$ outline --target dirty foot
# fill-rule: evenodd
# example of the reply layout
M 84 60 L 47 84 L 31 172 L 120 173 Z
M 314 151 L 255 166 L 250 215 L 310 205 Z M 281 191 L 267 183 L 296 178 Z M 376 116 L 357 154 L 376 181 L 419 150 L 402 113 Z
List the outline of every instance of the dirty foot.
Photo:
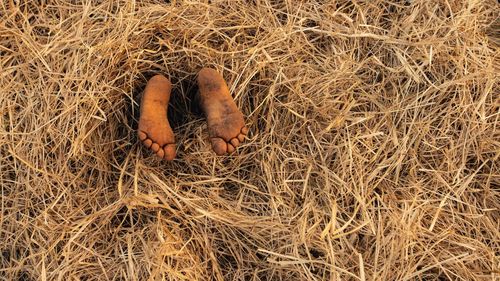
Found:
M 138 132 L 138 136 L 145 146 L 151 149 L 157 156 L 166 160 L 173 160 L 176 152 L 175 145 L 175 138 L 167 118 L 167 112 L 171 89 L 171 84 L 168 79 L 161 75 L 156 75 L 149 80 L 143 95 L 140 108 L 140 116 Z
M 229 92 L 229 90 L 222 76 L 215 70 L 207 68 L 203 68 L 198 74 L 197 80 L 199 88 L 199 103 L 207 119 L 210 139 L 211 139 L 212 147 L 217 155 L 222 155 L 234 152 L 236 147 L 245 139 L 248 129 L 245 125 L 243 115 L 236 105 Z

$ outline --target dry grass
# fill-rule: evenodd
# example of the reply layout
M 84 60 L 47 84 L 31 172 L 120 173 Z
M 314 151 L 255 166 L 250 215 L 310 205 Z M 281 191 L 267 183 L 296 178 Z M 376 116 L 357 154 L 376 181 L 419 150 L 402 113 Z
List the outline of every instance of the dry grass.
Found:
M 499 4 L 495 1 L 432 0 L 308 1 L 211 1 L 215 3 L 111 0 L 93 1 L 59 0 L 35 1 L 5 0 L 0 2 L 0 209 L 0 280 L 500 280 L 500 169 Z M 222 71 L 251 128 L 251 138 L 232 157 L 218 157 L 210 150 L 205 122 L 191 104 L 196 72 L 205 65 Z M 147 79 L 158 72 L 169 76 L 175 87 L 170 113 L 179 144 L 178 157 L 172 164 L 157 160 L 136 138 L 138 103 Z

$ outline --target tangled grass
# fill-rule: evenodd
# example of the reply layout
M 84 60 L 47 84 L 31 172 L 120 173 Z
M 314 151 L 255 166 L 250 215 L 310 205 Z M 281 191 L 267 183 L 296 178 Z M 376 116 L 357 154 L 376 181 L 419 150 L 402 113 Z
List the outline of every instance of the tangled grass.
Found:
M 32 1 L 10 0 L 0 1 L 0 280 L 500 280 L 500 185 L 499 4 L 493 0 L 451 0 L 289 1 L 256 0 L 196 1 L 60 0 Z M 195 74 L 204 66 L 217 68 L 226 78 L 236 101 L 246 116 L 251 132 L 245 144 L 233 156 L 217 157 L 210 149 L 205 121 L 193 104 Z M 161 72 L 175 84 L 169 116 L 178 140 L 178 157 L 169 163 L 157 159 L 137 141 L 138 104 L 147 79 Z

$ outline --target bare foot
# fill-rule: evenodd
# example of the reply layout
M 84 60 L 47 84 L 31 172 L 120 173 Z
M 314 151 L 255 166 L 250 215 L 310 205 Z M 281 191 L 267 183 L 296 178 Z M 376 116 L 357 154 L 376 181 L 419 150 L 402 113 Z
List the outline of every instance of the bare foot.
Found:
M 198 74 L 197 80 L 199 88 L 199 99 L 200 105 L 207 119 L 210 137 L 213 149 L 217 155 L 222 155 L 234 152 L 236 147 L 245 139 L 248 129 L 245 125 L 243 115 L 236 105 L 229 92 L 229 90 L 222 76 L 215 70 L 207 68 L 203 68 Z
M 151 149 L 157 156 L 166 160 L 173 160 L 176 152 L 175 145 L 175 138 L 167 118 L 167 112 L 171 89 L 172 87 L 170 81 L 162 75 L 156 75 L 149 80 L 143 95 L 140 108 L 140 116 L 138 132 L 138 136 L 145 146 Z

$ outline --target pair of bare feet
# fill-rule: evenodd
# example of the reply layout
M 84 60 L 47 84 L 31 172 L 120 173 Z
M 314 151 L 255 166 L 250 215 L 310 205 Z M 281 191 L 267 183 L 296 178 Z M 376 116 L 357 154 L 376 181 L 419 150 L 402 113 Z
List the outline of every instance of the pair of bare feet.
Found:
M 222 155 L 234 152 L 237 146 L 245 139 L 248 129 L 245 125 L 243 116 L 241 112 L 237 107 L 222 76 L 215 70 L 207 68 L 203 68 L 198 74 L 197 80 L 199 88 L 198 100 L 206 118 L 208 123 L 209 134 L 213 150 L 218 155 Z M 161 75 L 156 75 L 149 80 L 147 84 L 142 98 L 140 110 L 140 117 L 138 131 L 138 136 L 145 146 L 149 148 L 159 157 L 166 160 L 174 160 L 176 153 L 175 137 L 167 118 L 168 105 L 172 86 L 169 80 Z

